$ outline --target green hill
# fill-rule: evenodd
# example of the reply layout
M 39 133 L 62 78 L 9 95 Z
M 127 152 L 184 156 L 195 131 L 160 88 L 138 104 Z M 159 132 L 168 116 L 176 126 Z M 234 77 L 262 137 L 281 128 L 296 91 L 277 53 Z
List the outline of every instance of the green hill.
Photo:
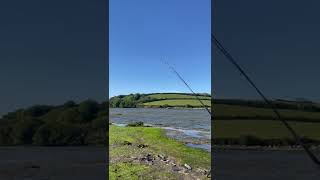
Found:
M 225 119 L 236 120 L 270 120 L 275 119 L 275 115 L 271 109 L 263 101 L 253 100 L 242 100 L 228 99 L 230 100 L 222 99 L 216 99 L 213 107 L 214 115 L 215 119 L 220 120 L 227 120 Z M 310 102 L 289 101 L 279 100 L 273 100 L 272 102 L 278 110 L 282 117 L 283 118 L 292 121 L 301 121 L 316 122 L 320 122 L 320 105 L 316 103 Z
M 196 95 L 199 99 L 201 99 L 206 106 L 209 107 L 211 106 L 211 96 L 208 94 L 199 94 L 195 95 L 186 93 L 155 93 L 151 94 L 137 94 L 123 95 L 112 97 L 110 100 L 110 107 L 117 108 L 121 108 L 144 107 L 148 107 L 148 108 L 152 107 L 156 108 L 175 107 L 179 107 L 198 108 L 202 107 L 201 103 L 196 99 Z
M 291 135 L 282 123 L 277 120 L 272 110 L 266 106 L 264 102 L 262 101 L 226 99 L 216 99 L 213 104 L 214 120 L 214 140 L 216 145 L 248 145 L 277 146 L 294 145 L 296 144 Z M 316 145 L 320 144 L 320 136 L 319 132 L 320 124 L 320 113 L 319 104 L 311 102 L 290 101 L 278 100 L 273 100 L 272 102 L 277 108 L 282 118 L 287 120 L 288 122 L 302 138 L 303 141 L 310 144 Z

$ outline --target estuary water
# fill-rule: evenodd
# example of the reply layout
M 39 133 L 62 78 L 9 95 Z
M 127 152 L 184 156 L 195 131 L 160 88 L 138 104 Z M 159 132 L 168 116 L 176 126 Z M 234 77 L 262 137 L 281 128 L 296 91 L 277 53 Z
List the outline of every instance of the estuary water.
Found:
M 304 151 L 257 151 L 235 150 L 217 151 L 213 150 L 214 172 L 214 179 L 233 180 L 302 180 L 313 180 L 320 179 L 320 167 L 312 162 Z M 320 156 L 320 152 L 314 152 L 319 158 Z
M 110 108 L 110 122 L 120 126 L 140 121 L 144 122 L 144 124 L 153 126 L 160 127 L 166 130 L 168 136 L 179 140 L 185 142 L 189 146 L 200 148 L 205 150 L 210 151 L 211 128 L 211 124 L 210 115 L 203 109 L 175 109 L 153 108 Z

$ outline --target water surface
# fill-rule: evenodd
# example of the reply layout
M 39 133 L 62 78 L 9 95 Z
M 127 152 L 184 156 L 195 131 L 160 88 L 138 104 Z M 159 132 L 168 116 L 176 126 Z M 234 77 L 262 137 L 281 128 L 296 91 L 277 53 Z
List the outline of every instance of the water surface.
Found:
M 233 150 L 228 150 L 224 151 L 213 151 L 214 173 L 214 179 L 233 180 L 293 180 L 313 180 L 320 179 L 320 167 L 314 164 L 309 158 L 304 151 L 267 151 Z M 320 156 L 320 152 L 316 152 L 317 156 Z
M 211 124 L 210 115 L 203 109 L 175 109 L 153 108 L 110 108 L 110 121 L 118 125 L 122 126 L 126 124 L 141 121 L 148 124 L 166 129 L 167 135 L 176 139 L 186 142 L 187 145 L 194 147 L 210 150 L 211 128 Z

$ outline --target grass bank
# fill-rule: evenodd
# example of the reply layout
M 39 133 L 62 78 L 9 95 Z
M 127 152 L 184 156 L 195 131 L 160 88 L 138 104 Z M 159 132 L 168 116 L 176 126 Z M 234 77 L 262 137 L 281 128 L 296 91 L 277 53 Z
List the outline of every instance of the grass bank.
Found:
M 281 122 L 272 120 L 216 120 L 214 128 L 214 145 L 234 145 L 257 146 L 277 146 L 286 147 L 298 145 L 292 136 Z M 319 131 L 320 127 L 320 123 L 306 122 L 301 122 L 290 121 L 288 122 L 301 137 L 303 142 L 312 146 L 316 146 L 320 145 L 320 136 Z
M 216 104 L 213 104 L 213 109 L 215 113 L 215 119 L 269 119 L 273 119 L 277 117 L 275 115 L 271 108 L 252 107 L 241 105 Z M 313 112 L 301 110 L 293 109 L 278 109 L 279 113 L 281 114 L 282 118 L 286 119 L 289 121 L 294 121 L 315 122 L 320 122 L 320 112 Z
M 216 120 L 214 123 L 215 138 L 227 138 L 225 137 L 236 138 L 245 135 L 249 134 L 261 138 L 292 138 L 292 136 L 281 122 L 272 120 Z M 294 128 L 296 132 L 302 136 L 314 139 L 320 140 L 320 132 L 319 134 L 320 127 L 320 123 L 304 122 L 291 122 L 287 122 Z
M 110 165 L 109 167 L 110 179 L 138 179 L 142 177 L 145 179 L 182 179 L 180 178 L 191 179 L 195 178 L 206 179 L 206 175 L 210 167 L 211 158 L 210 153 L 200 149 L 192 148 L 186 146 L 181 142 L 166 137 L 163 129 L 151 127 L 118 127 L 110 124 L 109 136 L 110 160 L 109 158 Z
M 193 107 L 202 107 L 202 105 L 198 100 L 194 99 L 171 99 L 169 100 L 160 100 L 146 103 L 142 104 L 147 107 L 150 106 L 160 106 L 177 107 L 184 107 L 188 106 Z M 206 106 L 210 107 L 211 105 L 211 101 L 209 100 L 202 100 L 202 101 Z

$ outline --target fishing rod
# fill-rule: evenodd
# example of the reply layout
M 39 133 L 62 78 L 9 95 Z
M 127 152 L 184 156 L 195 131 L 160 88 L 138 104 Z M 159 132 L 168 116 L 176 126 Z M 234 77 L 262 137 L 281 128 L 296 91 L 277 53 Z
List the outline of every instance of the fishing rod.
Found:
M 314 163 L 320 166 L 320 162 L 318 159 L 302 141 L 300 137 L 285 119 L 282 118 L 279 112 L 275 106 L 262 92 L 245 72 L 243 69 L 231 55 L 222 45 L 216 38 L 212 33 L 211 36 L 211 41 L 213 41 L 216 46 L 220 51 L 227 59 L 231 64 L 235 66 L 238 70 L 245 78 L 248 82 L 255 90 L 269 107 L 270 107 L 276 116 L 278 120 L 280 120 L 283 124 L 289 131 L 295 139 L 298 144 L 303 147 L 303 148 L 310 158 Z
M 182 77 L 175 69 L 174 67 L 170 65 L 167 61 L 163 61 L 177 76 L 185 85 L 189 90 L 201 104 L 204 109 L 205 107 L 205 109 L 209 114 L 211 117 L 211 111 L 209 109 L 198 96 L 192 89 L 189 85 Z
M 184 84 L 195 97 L 200 103 L 202 106 L 209 114 L 211 118 L 212 121 L 212 114 L 210 110 L 209 109 L 198 96 L 197 93 L 195 93 L 189 85 L 182 77 L 175 69 L 175 68 L 168 63 L 168 62 L 163 60 L 163 61 L 174 73 Z M 210 178 L 211 172 L 212 171 L 211 168 L 207 175 L 208 178 Z

